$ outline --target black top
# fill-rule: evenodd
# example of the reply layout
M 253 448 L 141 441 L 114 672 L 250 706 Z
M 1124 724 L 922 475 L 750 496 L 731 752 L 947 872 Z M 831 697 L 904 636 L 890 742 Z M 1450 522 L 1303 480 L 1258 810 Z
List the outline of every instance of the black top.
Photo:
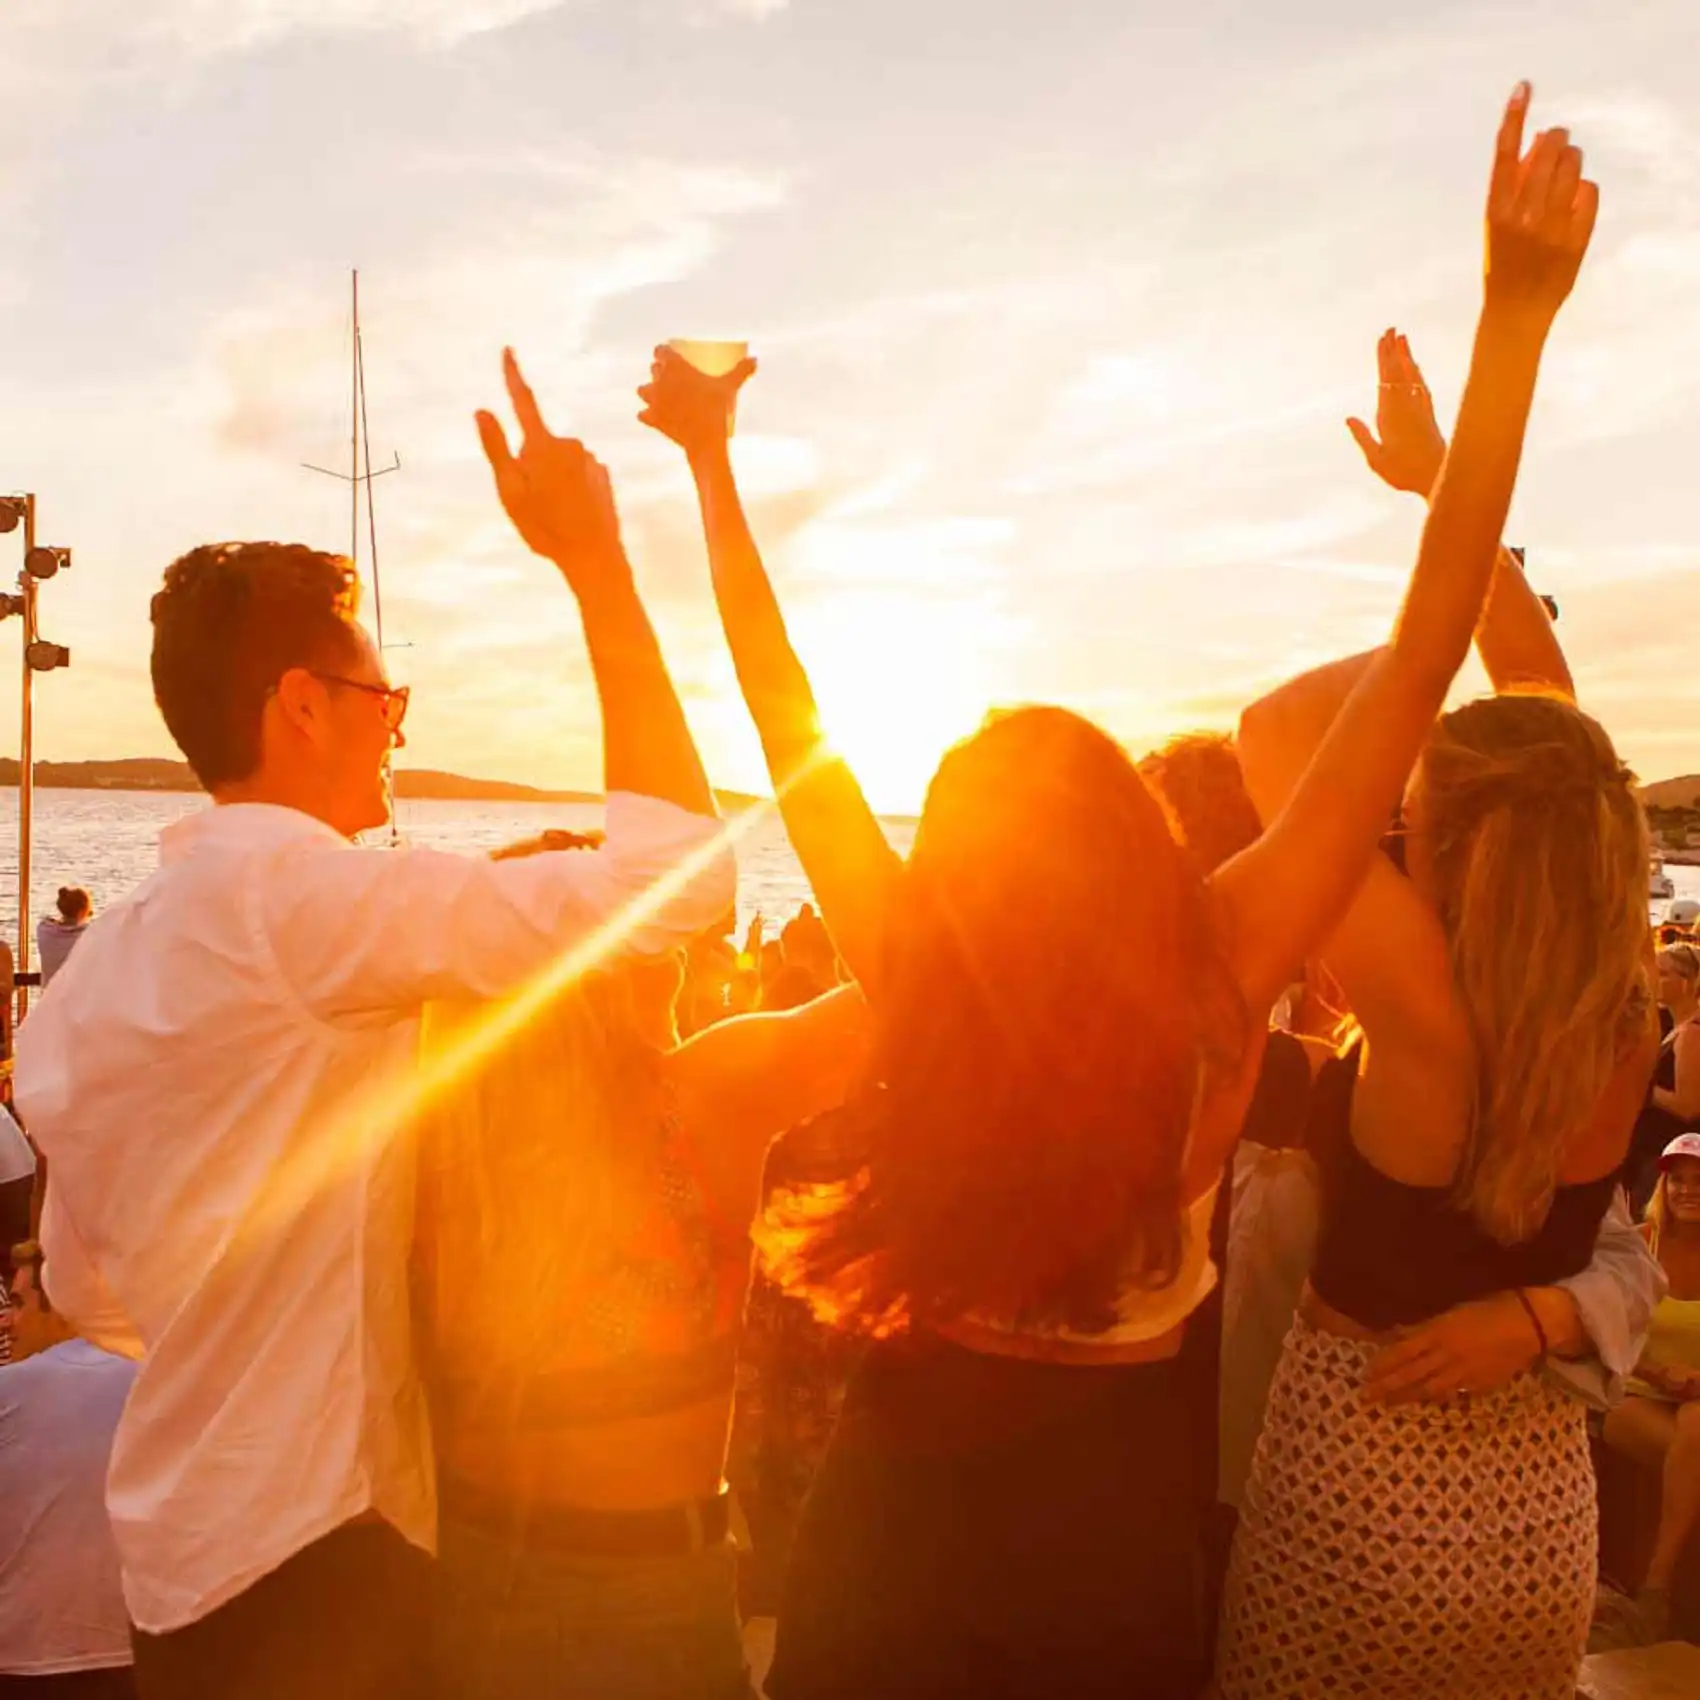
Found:
M 1366 1328 L 1383 1329 L 1419 1323 L 1472 1299 L 1511 1287 L 1549 1285 L 1580 1273 L 1591 1260 L 1599 1228 L 1618 1178 L 1615 1173 L 1589 1183 L 1558 1187 L 1545 1222 L 1532 1238 L 1515 1246 L 1498 1243 L 1456 1200 L 1453 1186 L 1421 1187 L 1397 1182 L 1376 1168 L 1354 1145 L 1347 1128 L 1325 1145 L 1324 1206 L 1311 1285 L 1326 1303 Z M 1338 1111 L 1349 1118 L 1350 1092 L 1337 1096 Z

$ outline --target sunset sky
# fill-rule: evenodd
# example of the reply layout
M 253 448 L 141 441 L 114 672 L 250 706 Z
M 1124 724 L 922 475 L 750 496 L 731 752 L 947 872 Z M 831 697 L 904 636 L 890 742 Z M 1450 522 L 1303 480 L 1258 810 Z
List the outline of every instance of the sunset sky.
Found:
M 1556 593 L 1583 695 L 1646 778 L 1700 769 L 1700 7 L 1691 0 L 1430 0 L 1412 9 L 1330 0 L 296 0 L 5 0 L 0 110 L 0 487 L 39 493 L 45 541 L 74 547 L 75 567 L 43 590 L 43 633 L 73 647 L 74 669 L 40 681 L 37 755 L 52 759 L 171 753 L 147 690 L 147 600 L 172 556 L 208 538 L 274 536 L 345 547 L 346 493 L 298 467 L 346 455 L 347 268 L 361 267 L 375 453 L 405 465 L 377 489 L 392 669 L 416 689 L 409 762 L 558 786 L 597 783 L 596 718 L 569 594 L 506 528 L 469 417 L 500 399 L 499 347 L 515 344 L 550 415 L 610 462 L 634 559 L 716 780 L 755 789 L 763 774 L 719 636 L 683 464 L 632 417 L 652 344 L 671 335 L 747 335 L 764 364 L 742 405 L 738 455 L 757 530 L 834 731 L 886 807 L 912 806 L 943 745 L 995 701 L 1067 701 L 1137 746 L 1232 713 L 1282 675 L 1385 633 L 1421 516 L 1366 473 L 1341 419 L 1374 406 L 1374 339 L 1388 323 L 1406 330 L 1450 418 L 1478 299 L 1480 209 L 1495 118 L 1517 76 L 1536 82 L 1535 122 L 1569 121 L 1604 189 L 1596 250 L 1553 341 L 1512 527 L 1540 587 Z M 16 749 L 16 689 L 0 684 L 0 750 Z M 0 670 L 16 667 L 16 623 L 0 629 Z

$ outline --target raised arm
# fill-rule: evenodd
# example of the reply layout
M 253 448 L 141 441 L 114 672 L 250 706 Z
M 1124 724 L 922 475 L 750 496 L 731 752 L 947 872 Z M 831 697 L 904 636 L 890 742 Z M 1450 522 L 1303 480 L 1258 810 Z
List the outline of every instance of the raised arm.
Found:
M 306 1008 L 324 1019 L 362 1021 L 409 1013 L 430 999 L 499 998 L 565 961 L 569 971 L 621 950 L 656 952 L 683 943 L 721 918 L 735 901 L 735 866 L 716 817 L 713 796 L 625 554 L 606 472 L 580 443 L 551 434 L 510 350 L 503 359 L 507 386 L 523 435 L 517 456 L 494 416 L 482 411 L 476 420 L 503 505 L 526 544 L 556 565 L 578 601 L 603 715 L 607 830 L 599 847 L 499 862 L 414 849 L 377 854 L 351 849 L 332 834 L 287 845 L 263 885 L 257 914 L 284 980 Z
M 1593 228 L 1598 191 L 1581 177 L 1581 157 L 1562 129 L 1541 134 L 1525 158 L 1521 144 L 1530 91 L 1522 84 L 1508 105 L 1498 139 L 1488 201 L 1486 293 L 1454 438 L 1435 489 L 1410 586 L 1389 645 L 1366 666 L 1318 745 L 1295 738 L 1297 724 L 1311 737 L 1313 724 L 1278 696 L 1248 710 L 1240 726 L 1240 752 L 1250 790 L 1269 828 L 1257 844 L 1222 869 L 1214 882 L 1226 908 L 1241 982 L 1254 1008 L 1268 1007 L 1294 969 L 1338 925 L 1363 877 L 1481 616 L 1513 490 L 1544 343 L 1556 313 L 1572 287 Z
M 1378 345 L 1379 380 L 1375 430 L 1359 417 L 1346 422 L 1369 467 L 1392 488 L 1431 498 L 1446 456 L 1446 443 L 1436 420 L 1432 398 L 1406 338 L 1390 328 Z M 1488 598 L 1475 635 L 1479 654 L 1496 692 L 1533 687 L 1556 691 L 1574 700 L 1574 684 L 1552 619 L 1526 581 L 1520 561 L 1501 544 Z
M 717 813 L 712 791 L 625 554 L 607 471 L 579 442 L 550 432 L 511 349 L 504 352 L 504 377 L 523 436 L 518 456 L 512 454 L 500 422 L 486 410 L 476 415 L 479 434 L 504 508 L 527 546 L 556 565 L 578 600 L 591 665 L 602 708 L 606 790 L 648 795 L 706 817 Z
M 784 823 L 840 956 L 864 988 L 876 988 L 886 922 L 900 865 L 850 768 L 830 747 L 822 731 L 812 687 L 787 633 L 782 614 L 743 509 L 730 458 L 729 425 L 738 391 L 756 368 L 750 360 L 720 379 L 705 376 L 669 348 L 658 348 L 650 382 L 638 392 L 646 407 L 639 418 L 684 448 L 697 488 L 708 549 L 713 585 L 739 684 L 757 728 Z

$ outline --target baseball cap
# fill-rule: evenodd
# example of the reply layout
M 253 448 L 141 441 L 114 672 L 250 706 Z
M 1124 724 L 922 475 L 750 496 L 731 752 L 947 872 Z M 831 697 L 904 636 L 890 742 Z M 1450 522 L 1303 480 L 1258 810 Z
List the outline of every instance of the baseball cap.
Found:
M 1661 1170 L 1667 1169 L 1675 1159 L 1682 1157 L 1700 1158 L 1700 1133 L 1685 1132 L 1669 1143 L 1661 1154 L 1660 1163 Z

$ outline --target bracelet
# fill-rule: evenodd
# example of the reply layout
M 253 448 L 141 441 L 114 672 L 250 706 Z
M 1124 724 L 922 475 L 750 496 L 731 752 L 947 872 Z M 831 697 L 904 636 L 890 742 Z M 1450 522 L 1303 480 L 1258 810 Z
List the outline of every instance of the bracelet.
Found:
M 1524 1288 L 1518 1287 L 1512 1290 L 1528 1317 L 1536 1333 L 1540 1349 L 1538 1361 L 1543 1362 L 1547 1359 L 1550 1349 L 1548 1338 L 1537 1312 Z

